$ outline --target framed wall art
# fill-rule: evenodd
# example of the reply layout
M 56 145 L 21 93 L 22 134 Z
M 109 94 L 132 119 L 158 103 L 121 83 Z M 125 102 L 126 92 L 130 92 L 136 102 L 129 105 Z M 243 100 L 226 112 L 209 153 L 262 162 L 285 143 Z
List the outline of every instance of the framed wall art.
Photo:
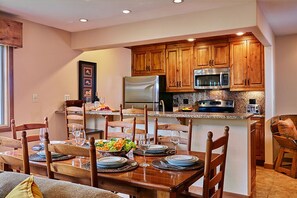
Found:
M 96 63 L 83 61 L 79 61 L 79 98 L 80 100 L 84 100 L 86 102 L 93 102 L 95 97 L 96 91 Z

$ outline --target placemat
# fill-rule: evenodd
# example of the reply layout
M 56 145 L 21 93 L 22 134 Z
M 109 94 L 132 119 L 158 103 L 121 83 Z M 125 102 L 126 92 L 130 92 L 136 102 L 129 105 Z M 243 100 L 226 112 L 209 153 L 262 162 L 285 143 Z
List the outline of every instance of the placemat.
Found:
M 145 156 L 163 156 L 174 155 L 175 153 L 175 149 L 168 148 L 170 149 L 166 149 L 165 152 L 159 153 L 146 153 Z M 137 155 L 141 155 L 142 156 L 144 155 L 142 150 L 137 148 L 138 149 L 135 149 L 133 153 Z
M 178 166 L 169 164 L 164 158 L 160 158 L 162 159 L 157 159 L 152 162 L 152 164 L 155 168 L 167 170 L 181 171 L 186 170 L 194 170 L 198 169 L 203 168 L 204 164 L 204 162 L 200 160 L 197 161 L 194 165 L 190 166 Z
M 100 173 L 116 173 L 130 171 L 136 169 L 138 167 L 138 163 L 136 161 L 132 160 L 128 160 L 125 164 L 124 166 L 117 168 L 103 168 L 97 167 L 97 172 Z M 90 168 L 90 164 L 88 161 L 88 163 L 81 165 L 85 168 L 89 170 Z
M 46 158 L 44 158 L 40 156 L 36 153 L 35 154 L 31 154 L 29 157 L 30 162 L 31 161 L 42 162 L 46 162 Z M 52 157 L 52 161 L 59 161 L 71 159 L 76 157 L 75 156 L 69 155 L 64 155 L 59 157 L 53 158 Z

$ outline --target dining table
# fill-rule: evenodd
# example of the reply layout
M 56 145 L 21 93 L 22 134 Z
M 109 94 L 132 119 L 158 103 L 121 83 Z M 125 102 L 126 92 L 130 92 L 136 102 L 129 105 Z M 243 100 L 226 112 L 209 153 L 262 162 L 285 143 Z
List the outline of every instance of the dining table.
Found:
M 136 197 L 147 198 L 145 197 L 152 198 L 156 197 L 159 198 L 173 198 L 178 197 L 178 194 L 188 189 L 191 185 L 202 177 L 204 172 L 204 163 L 205 153 L 193 151 L 177 150 L 176 154 L 181 155 L 190 155 L 198 157 L 201 164 L 202 164 L 199 168 L 192 170 L 176 169 L 178 170 L 166 170 L 158 168 L 152 165 L 153 161 L 164 158 L 166 156 L 146 156 L 146 161 L 151 165 L 147 167 L 136 166 L 138 167 L 130 171 L 118 172 L 98 172 L 98 187 L 104 189 L 116 192 L 132 195 Z M 30 169 L 31 173 L 43 176 L 47 176 L 47 167 L 45 162 L 30 161 Z M 55 163 L 65 163 L 69 165 L 81 167 L 89 162 L 88 158 L 73 158 L 65 160 L 58 161 Z M 55 174 L 55 178 L 76 183 L 89 184 L 79 178 L 77 178 L 64 175 Z M 139 164 L 145 161 L 143 155 L 137 155 L 132 152 L 128 155 L 127 155 L 130 159 L 135 161 Z M 10 151 L 5 151 L 6 155 L 13 155 L 21 158 L 22 152 L 19 150 L 12 150 Z M 34 154 L 37 152 L 30 149 L 29 154 Z M 102 157 L 99 153 L 97 157 Z

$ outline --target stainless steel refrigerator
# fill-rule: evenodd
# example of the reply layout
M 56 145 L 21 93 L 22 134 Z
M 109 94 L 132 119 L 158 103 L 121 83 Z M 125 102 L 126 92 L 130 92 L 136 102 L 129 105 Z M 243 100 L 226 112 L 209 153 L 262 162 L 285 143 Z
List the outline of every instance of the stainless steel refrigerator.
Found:
M 143 108 L 147 104 L 148 110 L 159 111 L 163 110 L 163 103 L 164 105 L 164 111 L 172 111 L 172 102 L 173 98 L 171 93 L 166 93 L 166 76 L 137 76 L 135 77 L 124 77 L 124 97 L 123 101 L 124 105 L 124 108 Z

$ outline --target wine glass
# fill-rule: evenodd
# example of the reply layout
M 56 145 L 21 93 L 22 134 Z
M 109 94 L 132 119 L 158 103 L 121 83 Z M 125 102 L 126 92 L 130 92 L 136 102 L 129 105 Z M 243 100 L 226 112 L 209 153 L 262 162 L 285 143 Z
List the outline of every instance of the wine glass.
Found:
M 76 130 L 75 133 L 75 141 L 77 146 L 83 146 L 85 144 L 86 140 L 86 134 L 84 129 L 78 129 L 80 130 Z
M 140 136 L 139 139 L 139 147 L 143 152 L 144 158 L 144 162 L 139 165 L 142 167 L 146 167 L 150 165 L 146 162 L 146 155 L 145 155 L 147 150 L 149 149 L 150 145 L 150 137 L 146 134 L 144 134 Z
M 48 131 L 48 128 L 47 128 L 40 128 L 39 137 L 40 141 L 40 145 L 43 149 L 44 147 L 45 133 L 50 131 Z
M 101 106 L 104 106 L 105 102 L 105 97 L 99 97 L 99 102 Z
M 175 152 L 177 152 L 177 145 L 179 144 L 180 140 L 180 132 L 178 131 L 171 131 L 170 142 L 174 145 L 175 149 Z

